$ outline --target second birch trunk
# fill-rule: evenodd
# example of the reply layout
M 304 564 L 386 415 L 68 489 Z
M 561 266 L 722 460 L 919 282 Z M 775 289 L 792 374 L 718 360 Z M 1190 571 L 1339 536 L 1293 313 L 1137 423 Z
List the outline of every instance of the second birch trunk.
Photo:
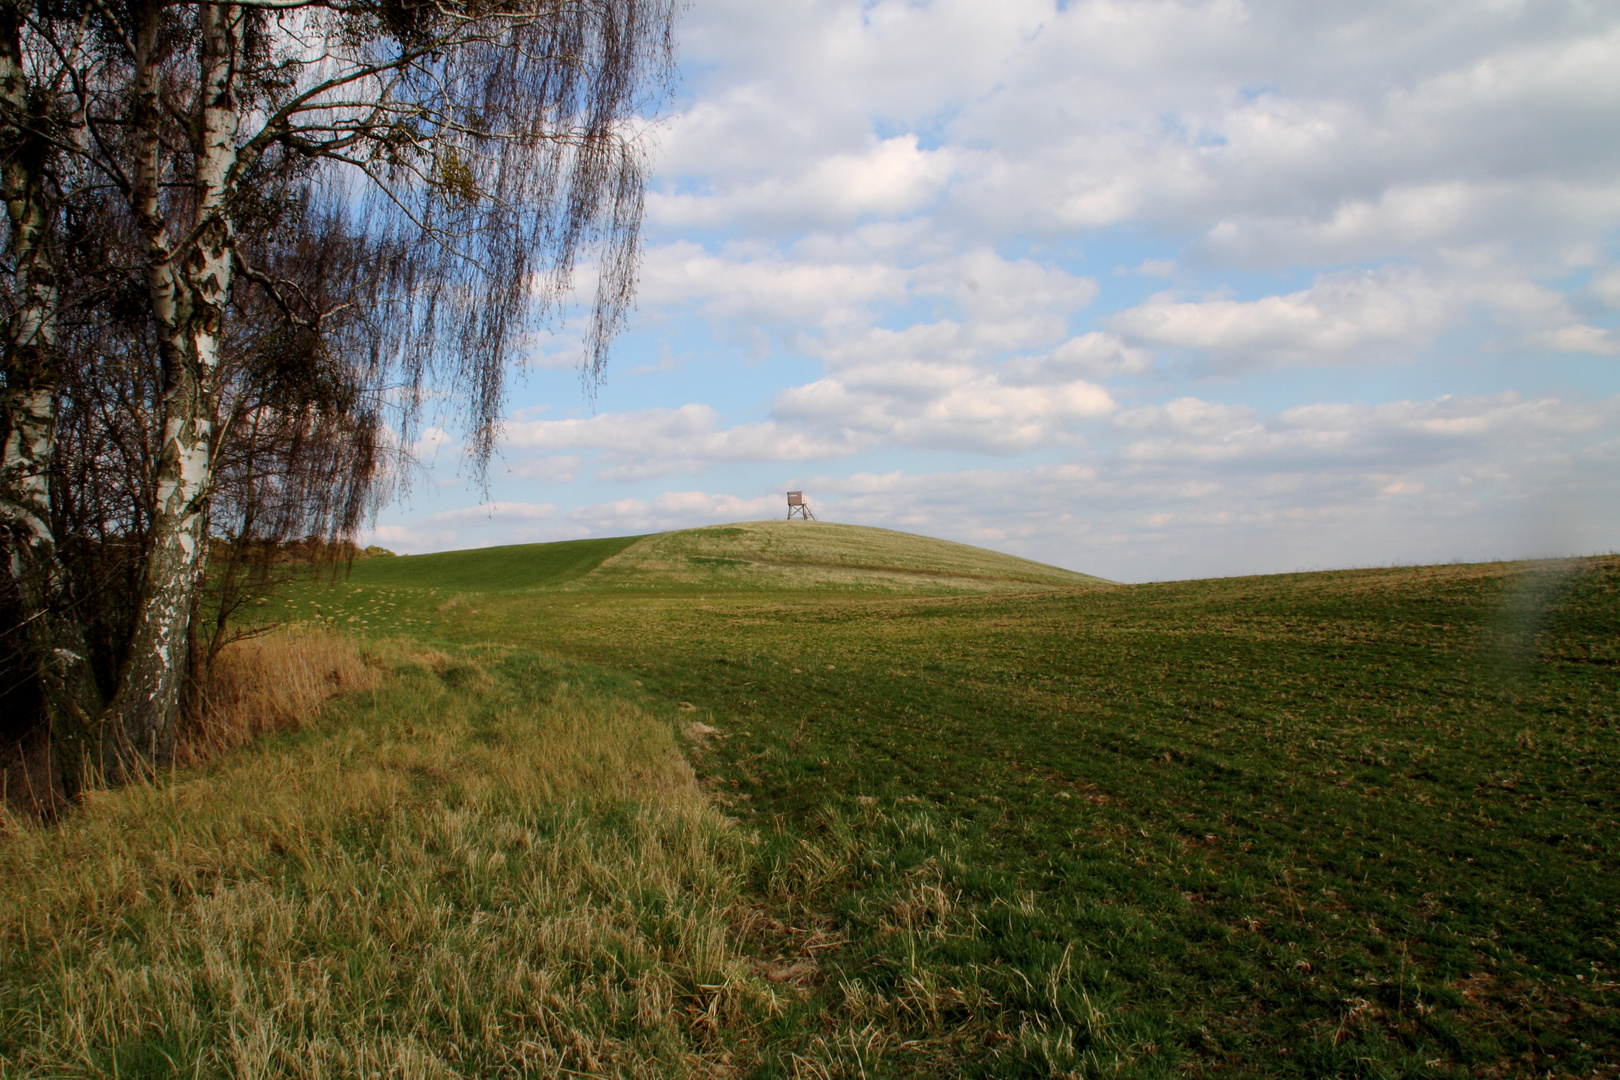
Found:
M 136 215 L 143 225 L 148 251 L 148 291 L 157 323 L 164 375 L 163 432 L 141 598 L 132 645 L 113 703 L 105 753 L 114 780 L 145 763 L 165 760 L 172 751 L 175 721 L 188 658 L 188 635 L 208 554 L 208 510 L 214 476 L 215 427 L 226 313 L 236 262 L 231 202 L 237 178 L 238 101 L 236 79 L 243 41 L 244 9 L 229 5 L 203 4 L 200 10 L 200 77 L 194 130 L 194 216 L 184 250 L 175 250 L 157 198 L 161 169 L 155 52 L 159 14 L 154 9 L 142 31 L 136 114 L 143 144 L 137 166 Z

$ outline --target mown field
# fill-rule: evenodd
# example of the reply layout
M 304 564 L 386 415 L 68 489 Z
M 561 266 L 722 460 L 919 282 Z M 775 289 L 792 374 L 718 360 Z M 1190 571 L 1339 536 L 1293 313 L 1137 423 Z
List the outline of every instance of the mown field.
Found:
M 637 949 L 565 960 L 584 1052 L 508 1005 L 513 1033 L 560 1051 L 526 1066 L 532 1074 L 815 1076 L 1620 1076 L 1620 559 L 1368 570 L 1123 587 L 962 548 L 917 554 L 898 533 L 773 525 L 356 563 L 347 581 L 301 588 L 259 615 L 356 634 L 374 654 L 425 649 L 479 677 L 427 680 L 434 701 L 472 692 L 518 704 L 483 706 L 488 747 L 570 682 L 602 711 L 678 737 L 721 824 L 703 826 L 701 918 L 721 936 L 709 961 L 690 960 L 669 920 L 680 875 L 664 870 L 644 894 L 622 873 L 605 892 L 638 928 Z M 523 1067 L 460 1036 L 432 1022 L 410 1029 L 426 1075 L 523 1075 Z M 618 779 L 613 800 L 563 799 L 572 818 L 612 832 L 647 812 Z M 525 893 L 492 890 L 452 901 L 473 925 L 518 919 Z M 352 702 L 300 747 L 393 719 L 395 704 Z M 414 817 L 457 802 L 426 781 L 394 826 L 420 847 Z M 409 1015 L 409 988 L 374 976 L 374 1016 Z M 33 970 L 51 933 L 34 928 L 26 945 L 8 938 L 10 970 Z M 498 966 L 466 983 L 467 1008 L 500 997 Z M 525 794 L 514 824 L 558 813 L 556 803 Z M 502 939 L 512 962 L 545 965 L 519 938 Z M 514 850 L 498 875 L 544 875 Z M 434 709 L 416 705 L 411 730 L 432 731 Z M 11 993 L 7 1016 L 45 999 Z M 544 767 L 531 753 L 502 783 Z M 445 754 L 446 791 L 466 787 Z

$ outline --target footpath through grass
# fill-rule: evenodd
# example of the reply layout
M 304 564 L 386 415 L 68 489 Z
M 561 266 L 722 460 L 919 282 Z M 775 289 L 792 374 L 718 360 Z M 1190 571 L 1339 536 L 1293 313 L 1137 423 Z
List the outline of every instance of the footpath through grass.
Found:
M 446 1019 L 413 1028 L 424 1075 L 558 1075 L 584 1058 L 500 1058 L 496 1045 L 563 1046 L 576 1029 L 604 1074 L 784 1076 L 1620 1076 L 1620 865 L 1620 559 L 1403 569 L 1017 593 L 905 595 L 895 580 L 775 589 L 704 580 L 715 554 L 690 557 L 686 582 L 639 591 L 578 561 L 548 584 L 508 548 L 497 580 L 440 555 L 431 576 L 414 573 L 423 560 L 368 560 L 337 586 L 303 589 L 282 608 L 296 619 L 471 658 L 496 688 L 486 725 L 449 719 L 450 737 L 433 734 L 450 682 L 418 671 L 387 704 L 331 722 L 332 742 L 408 711 L 413 738 L 459 739 L 477 776 L 494 767 L 489 731 L 541 730 L 555 682 L 587 680 L 623 736 L 683 728 L 703 785 L 734 826 L 682 794 L 680 815 L 648 818 L 635 766 L 610 800 L 522 790 L 550 765 L 533 752 L 474 787 L 548 851 L 560 819 L 592 834 L 691 836 L 684 877 L 650 862 L 643 890 L 631 843 L 615 840 L 614 871 L 581 871 L 539 911 L 618 912 L 626 939 L 580 937 L 574 953 L 537 951 L 534 937 L 478 935 L 527 918 L 525 891 L 457 893 L 464 951 L 491 958 L 464 975 L 457 1016 L 512 1017 L 470 1042 Z M 460 779 L 446 793 L 427 781 L 386 818 L 399 840 L 371 841 L 377 882 L 426 851 L 426 882 L 458 882 L 463 849 L 428 846 L 423 829 L 459 804 Z M 567 1024 L 533 1022 L 499 980 L 518 961 L 573 988 Z M 372 977 L 380 1031 L 412 1014 L 411 964 Z M 8 971 L 23 970 L 87 915 L 13 934 Z M 45 964 L 5 1014 L 51 1016 L 60 977 Z M 500 849 L 532 884 L 554 871 Z M 291 959 L 286 993 L 316 993 Z M 353 1017 L 337 1042 L 364 1043 L 365 1022 Z M 461 749 L 445 750 L 440 772 L 458 776 Z M 654 968 L 660 991 L 640 998 L 637 980 Z M 199 898 L 237 879 L 203 876 Z

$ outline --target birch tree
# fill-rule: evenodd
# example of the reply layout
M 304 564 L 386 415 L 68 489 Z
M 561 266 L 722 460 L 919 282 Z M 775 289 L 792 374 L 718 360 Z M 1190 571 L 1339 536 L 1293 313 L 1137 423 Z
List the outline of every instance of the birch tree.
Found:
M 0 514 L 10 606 L 19 614 L 7 652 L 19 656 L 41 692 L 47 723 L 59 730 L 85 732 L 103 708 L 78 623 L 60 605 L 65 585 L 52 513 L 52 464 L 56 453 L 61 372 L 57 343 L 62 288 L 55 248 L 57 221 L 63 201 L 62 178 L 74 170 L 64 163 L 63 145 L 77 128 L 69 87 L 83 55 L 37 48 L 38 37 L 30 32 L 23 6 L 0 3 L 0 188 L 6 207 L 6 252 L 10 287 L 5 296 L 4 333 L 0 345 Z
M 594 262 L 596 289 L 583 334 L 584 369 L 599 372 L 633 294 L 644 180 L 638 125 L 669 77 L 673 12 L 672 0 L 504 0 L 468 2 L 250 0 L 234 3 L 94 0 L 82 8 L 53 9 L 49 20 L 14 6 L 26 96 L 42 89 L 26 58 L 51 57 L 71 132 L 51 135 L 49 148 L 82 182 L 78 191 L 107 192 L 122 209 L 158 360 L 157 445 L 151 467 L 138 601 L 124 657 L 103 706 L 94 688 L 72 685 L 59 665 L 57 681 L 75 707 L 57 716 L 65 757 L 93 762 L 112 780 L 165 755 L 171 743 L 187 639 L 208 554 L 210 505 L 234 426 L 246 415 L 231 402 L 233 296 L 254 289 L 291 324 L 319 337 L 338 325 L 366 328 L 365 381 L 397 385 L 403 436 L 434 385 L 461 389 L 473 461 L 486 462 L 498 430 L 507 368 L 530 331 L 569 298 L 581 259 Z M 254 200 L 301 185 L 319 189 L 370 253 L 366 266 L 347 280 L 349 318 L 310 302 L 299 279 L 255 262 L 238 229 Z M 15 310 L 51 308 L 49 258 L 32 270 L 26 199 L 19 220 L 7 172 Z M 21 398 L 6 398 L 16 437 L 6 441 L 7 490 L 30 491 L 50 417 L 34 422 Z M 15 314 L 6 347 L 19 356 L 51 339 Z M 50 396 L 50 365 L 41 364 L 37 400 Z

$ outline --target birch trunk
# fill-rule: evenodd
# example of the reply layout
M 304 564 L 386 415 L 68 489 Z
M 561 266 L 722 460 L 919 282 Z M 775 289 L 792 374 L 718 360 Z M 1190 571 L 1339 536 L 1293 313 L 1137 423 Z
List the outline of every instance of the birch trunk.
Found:
M 229 206 L 237 175 L 238 102 L 236 80 L 243 40 L 243 10 L 228 4 L 200 5 L 200 81 L 193 150 L 196 169 L 192 228 L 184 250 L 174 250 L 159 198 L 163 154 L 158 139 L 157 5 L 150 6 L 138 37 L 136 123 L 141 141 L 136 165 L 135 208 L 146 241 L 148 290 L 157 325 L 164 373 L 163 432 L 142 594 L 131 648 L 111 709 L 104 753 L 110 778 L 116 780 L 172 753 L 175 721 L 188 658 L 188 632 L 207 559 L 209 502 L 213 486 L 215 426 L 225 314 L 235 268 L 235 239 Z
M 51 470 L 55 453 L 60 374 L 56 335 L 59 292 L 50 250 L 52 219 L 43 178 L 49 146 L 39 130 L 22 55 L 18 12 L 11 4 L 0 5 L 0 187 L 4 195 L 13 272 L 13 313 L 5 328 L 5 377 L 0 392 L 0 520 L 6 535 L 7 564 L 27 649 L 40 682 L 48 725 L 70 790 L 86 766 L 95 766 L 95 718 L 101 704 L 79 625 L 61 606 L 65 580 L 56 549 L 51 498 Z

